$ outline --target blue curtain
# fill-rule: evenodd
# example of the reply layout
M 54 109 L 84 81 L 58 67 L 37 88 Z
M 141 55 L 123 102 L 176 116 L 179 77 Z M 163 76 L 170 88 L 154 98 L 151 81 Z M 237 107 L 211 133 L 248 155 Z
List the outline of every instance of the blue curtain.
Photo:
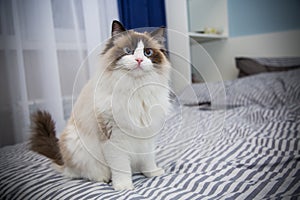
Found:
M 118 0 L 118 7 L 120 20 L 124 26 L 128 29 L 132 29 L 142 27 L 155 27 L 166 26 L 165 7 L 164 0 Z

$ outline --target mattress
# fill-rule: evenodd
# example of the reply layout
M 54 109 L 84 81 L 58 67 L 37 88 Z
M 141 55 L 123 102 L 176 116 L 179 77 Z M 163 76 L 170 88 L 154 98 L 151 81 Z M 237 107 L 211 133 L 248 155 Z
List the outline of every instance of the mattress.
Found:
M 115 191 L 110 184 L 82 179 L 71 179 L 65 177 L 51 167 L 52 163 L 48 159 L 29 150 L 26 143 L 9 146 L 0 149 L 0 199 L 163 199 L 296 199 L 300 197 L 300 70 L 281 72 L 263 73 L 223 83 L 203 84 L 196 84 L 186 89 L 180 97 L 173 99 L 173 110 L 169 116 L 165 125 L 157 139 L 156 159 L 159 166 L 165 169 L 165 174 L 159 177 L 147 178 L 140 174 L 133 174 L 134 190 Z M 226 95 L 221 106 L 213 106 L 214 98 L 218 96 L 220 90 L 224 90 Z

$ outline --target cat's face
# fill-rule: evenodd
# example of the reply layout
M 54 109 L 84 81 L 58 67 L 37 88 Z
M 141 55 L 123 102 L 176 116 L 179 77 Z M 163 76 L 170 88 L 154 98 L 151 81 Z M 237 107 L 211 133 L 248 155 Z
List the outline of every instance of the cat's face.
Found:
M 143 76 L 153 72 L 160 74 L 164 74 L 168 73 L 170 64 L 169 63 L 165 53 L 166 52 L 163 43 L 164 29 L 160 28 L 153 32 L 149 33 L 140 33 L 132 31 L 126 31 L 124 27 L 118 22 L 114 20 L 112 27 L 112 38 L 108 42 L 102 54 L 105 56 L 108 62 L 108 66 L 107 70 L 112 71 L 118 70 L 133 76 L 136 77 Z

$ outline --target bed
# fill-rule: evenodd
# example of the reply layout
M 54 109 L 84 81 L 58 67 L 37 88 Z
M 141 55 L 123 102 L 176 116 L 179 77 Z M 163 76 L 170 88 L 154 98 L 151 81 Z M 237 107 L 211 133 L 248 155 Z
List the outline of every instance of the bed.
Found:
M 166 123 L 157 140 L 157 159 L 158 165 L 164 168 L 166 173 L 160 177 L 146 178 L 141 174 L 134 174 L 133 178 L 135 189 L 128 191 L 114 191 L 110 184 L 82 179 L 70 179 L 63 176 L 51 168 L 51 162 L 44 157 L 28 150 L 27 143 L 4 147 L 0 149 L 0 199 L 163 199 L 295 199 L 300 198 L 300 68 L 281 72 L 264 72 L 254 74 L 223 83 L 201 84 L 195 84 L 185 90 L 177 99 L 173 99 L 173 109 Z M 225 103 L 212 105 L 212 94 L 221 94 L 218 90 L 224 90 L 226 94 Z

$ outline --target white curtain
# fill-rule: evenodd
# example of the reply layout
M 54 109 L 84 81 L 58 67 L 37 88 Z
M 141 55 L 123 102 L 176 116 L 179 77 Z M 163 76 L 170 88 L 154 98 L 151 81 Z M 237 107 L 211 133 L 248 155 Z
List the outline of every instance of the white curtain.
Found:
M 63 128 L 72 108 L 72 92 L 76 74 L 84 58 L 99 44 L 104 42 L 110 35 L 111 21 L 118 18 L 118 13 L 116 0 L 16 0 L 0 0 L 0 104 L 0 146 L 11 144 L 19 143 L 27 140 L 29 135 L 30 118 L 30 114 L 38 109 L 47 109 L 52 115 L 56 122 L 57 130 L 59 133 Z M 84 84 L 95 70 L 95 66 L 88 66 L 83 69 L 80 78 L 80 83 Z

